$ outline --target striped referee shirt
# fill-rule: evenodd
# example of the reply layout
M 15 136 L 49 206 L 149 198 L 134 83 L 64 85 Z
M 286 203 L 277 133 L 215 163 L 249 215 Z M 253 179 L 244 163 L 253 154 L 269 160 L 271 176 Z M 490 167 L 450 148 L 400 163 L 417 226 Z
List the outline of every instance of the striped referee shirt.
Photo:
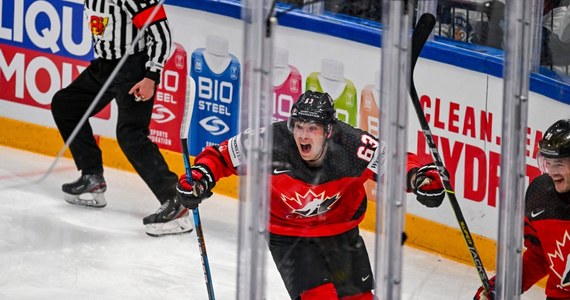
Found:
M 134 44 L 131 54 L 146 51 L 150 59 L 146 64 L 147 72 L 146 76 L 158 83 L 160 78 L 160 73 L 170 54 L 171 42 L 171 34 L 169 24 L 163 7 L 158 7 L 159 0 L 85 0 L 85 12 L 92 37 L 95 56 L 108 60 L 114 60 L 119 59 L 126 54 L 141 28 L 148 22 L 148 26 L 143 37 Z

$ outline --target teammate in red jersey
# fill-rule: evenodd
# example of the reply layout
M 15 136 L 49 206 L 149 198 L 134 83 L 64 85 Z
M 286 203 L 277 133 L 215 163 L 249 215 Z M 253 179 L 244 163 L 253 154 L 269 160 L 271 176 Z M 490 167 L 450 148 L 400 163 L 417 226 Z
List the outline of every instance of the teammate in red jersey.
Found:
M 379 141 L 369 134 L 336 119 L 332 98 L 326 93 L 306 91 L 292 107 L 290 120 L 272 123 L 273 140 L 272 159 L 273 163 L 270 200 L 269 249 L 292 299 L 372 299 L 373 280 L 371 267 L 364 242 L 359 233 L 358 224 L 363 220 L 367 203 L 366 195 L 363 183 L 369 179 L 376 180 L 378 173 L 378 156 L 382 162 L 383 150 L 379 145 Z M 181 201 L 188 208 L 196 208 L 202 200 L 210 196 L 216 181 L 223 177 L 237 174 L 246 152 L 247 139 L 254 133 L 245 131 L 216 147 L 209 147 L 197 156 L 192 171 L 194 186 L 190 186 L 183 175 L 179 181 L 178 190 Z M 408 153 L 408 191 L 415 190 L 419 201 L 430 207 L 439 206 L 444 198 L 444 191 L 435 166 L 429 165 L 421 168 L 414 154 Z
M 548 299 L 570 299 L 570 119 L 564 119 L 556 122 L 546 131 L 544 137 L 539 144 L 540 151 L 539 164 L 546 174 L 536 177 L 527 188 L 526 195 L 524 234 L 526 250 L 523 254 L 522 287 L 522 292 L 526 291 L 542 278 L 548 276 L 545 292 Z M 479 287 L 474 299 L 494 299 L 485 294 L 483 287 Z M 492 277 L 491 282 L 493 289 L 495 281 Z

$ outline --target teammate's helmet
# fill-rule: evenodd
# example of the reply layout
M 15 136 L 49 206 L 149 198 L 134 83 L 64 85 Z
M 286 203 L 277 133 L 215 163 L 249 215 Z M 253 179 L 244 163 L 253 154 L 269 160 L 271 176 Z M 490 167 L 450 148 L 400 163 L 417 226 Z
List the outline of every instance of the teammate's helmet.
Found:
M 570 119 L 562 119 L 553 124 L 545 133 L 543 139 L 539 142 L 539 146 L 540 152 L 544 157 L 549 158 L 559 158 L 570 157 Z
M 309 90 L 302 94 L 298 100 L 298 101 L 293 104 L 288 122 L 288 126 L 291 132 L 296 121 L 320 123 L 324 125 L 328 132 L 335 119 L 336 109 L 335 111 L 332 97 L 327 93 L 323 93 Z

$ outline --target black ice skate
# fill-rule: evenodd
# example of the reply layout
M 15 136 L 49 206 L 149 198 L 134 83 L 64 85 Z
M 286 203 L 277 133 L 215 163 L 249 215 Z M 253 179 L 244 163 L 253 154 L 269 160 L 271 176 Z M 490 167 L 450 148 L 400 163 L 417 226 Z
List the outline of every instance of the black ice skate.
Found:
M 106 206 L 107 203 L 103 194 L 106 190 L 106 184 L 102 175 L 83 175 L 76 180 L 76 181 L 62 185 L 62 190 L 64 193 L 64 197 L 65 201 L 71 204 L 100 208 Z
M 146 227 L 146 233 L 150 236 L 156 237 L 166 235 L 180 234 L 192 232 L 194 227 L 190 214 L 190 210 L 185 207 L 181 204 L 176 196 L 167 200 L 166 200 L 156 212 L 144 218 L 143 223 Z

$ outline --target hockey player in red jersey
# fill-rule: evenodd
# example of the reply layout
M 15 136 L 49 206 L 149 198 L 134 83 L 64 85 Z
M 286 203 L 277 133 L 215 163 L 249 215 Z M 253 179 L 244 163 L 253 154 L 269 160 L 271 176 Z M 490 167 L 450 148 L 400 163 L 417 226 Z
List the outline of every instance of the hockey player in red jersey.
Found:
M 332 98 L 326 93 L 306 91 L 292 107 L 289 120 L 272 124 L 273 139 L 270 200 L 269 249 L 292 299 L 342 299 L 346 300 L 373 299 L 373 276 L 365 244 L 359 233 L 358 224 L 363 220 L 367 203 L 366 195 L 363 183 L 369 179 L 376 180 L 378 173 L 377 159 L 384 153 L 378 141 L 371 135 L 336 119 Z M 245 131 L 217 146 L 210 146 L 197 156 L 192 170 L 193 186 L 182 176 L 178 185 L 179 198 L 186 207 L 193 209 L 204 199 L 210 196 L 216 181 L 223 177 L 237 174 L 246 152 L 247 139 L 253 133 Z M 444 198 L 444 192 L 435 167 L 430 165 L 421 168 L 414 155 L 410 153 L 407 160 L 408 180 L 408 191 L 416 190 L 419 201 L 430 207 L 439 206 Z
M 539 144 L 540 151 L 539 164 L 545 174 L 537 177 L 532 181 L 527 189 L 525 199 L 525 211 L 524 234 L 526 250 L 523 254 L 522 279 L 522 292 L 526 291 L 542 278 L 548 276 L 545 292 L 547 299 L 570 299 L 570 158 L 570 119 L 564 119 L 556 122 L 546 131 L 544 137 Z M 481 286 L 473 299 L 494 299 L 485 294 Z M 495 281 L 493 277 L 490 282 L 493 288 Z

